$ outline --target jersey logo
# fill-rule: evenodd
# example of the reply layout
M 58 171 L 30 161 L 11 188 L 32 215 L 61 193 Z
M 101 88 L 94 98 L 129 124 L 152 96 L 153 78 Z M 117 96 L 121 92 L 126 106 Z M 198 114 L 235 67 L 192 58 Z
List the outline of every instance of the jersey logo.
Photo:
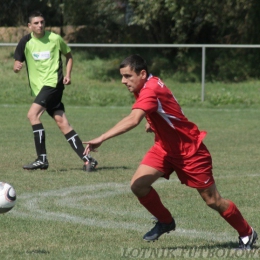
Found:
M 45 51 L 43 52 L 33 52 L 32 55 L 34 60 L 46 60 L 50 58 L 50 51 Z
M 158 79 L 158 84 L 162 89 L 164 87 L 164 83 L 160 80 L 162 79 Z

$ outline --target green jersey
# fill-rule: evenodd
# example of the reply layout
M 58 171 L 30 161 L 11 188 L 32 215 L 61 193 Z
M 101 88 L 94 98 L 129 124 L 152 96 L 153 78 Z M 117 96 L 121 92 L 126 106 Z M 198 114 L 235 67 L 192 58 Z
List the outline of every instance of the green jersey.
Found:
M 36 97 L 43 86 L 56 87 L 59 83 L 63 84 L 63 76 L 61 54 L 65 55 L 71 51 L 69 47 L 64 41 L 60 35 L 47 31 L 45 31 L 45 35 L 41 38 L 34 37 L 32 33 L 26 35 L 21 39 L 16 48 L 14 56 L 15 60 L 22 62 L 26 62 L 29 81 L 30 86 L 33 93 Z

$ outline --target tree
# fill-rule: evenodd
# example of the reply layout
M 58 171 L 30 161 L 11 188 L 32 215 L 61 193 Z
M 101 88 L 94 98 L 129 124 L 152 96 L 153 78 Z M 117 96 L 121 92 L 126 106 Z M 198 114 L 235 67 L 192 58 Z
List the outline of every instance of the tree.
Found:
M 0 26 L 26 26 L 28 22 L 28 17 L 31 12 L 37 10 L 41 11 L 45 17 L 47 26 L 58 26 L 62 25 L 61 22 L 61 15 L 60 0 L 1 0 L 0 7 L 1 5 L 0 12 Z
M 197 0 L 129 0 L 128 3 L 132 11 L 132 13 L 129 25 L 137 25 L 153 35 L 153 39 L 158 43 L 242 43 L 246 40 L 251 42 L 250 34 L 259 35 L 254 33 L 259 30 L 259 17 L 260 5 L 258 0 L 233 0 L 219 1 Z
M 196 44 L 200 43 L 217 44 L 258 44 L 260 39 L 259 30 L 259 18 L 260 4 L 258 0 L 231 0 L 219 1 L 197 0 L 128 0 L 128 4 L 131 11 L 131 15 L 128 25 L 141 27 L 145 32 L 141 41 L 147 40 L 154 43 L 182 43 Z M 232 79 L 244 79 L 251 76 L 257 76 L 259 69 L 257 60 L 260 58 L 257 50 L 234 49 L 228 50 L 210 50 L 207 56 L 209 60 L 207 70 L 207 74 L 210 78 L 219 79 L 227 78 Z M 201 54 L 194 49 L 179 49 L 176 54 L 174 49 L 171 53 L 164 51 L 166 57 L 170 55 L 175 66 L 172 66 L 174 70 L 183 71 L 193 71 L 197 74 L 200 73 L 200 64 Z M 198 65 L 194 67 L 194 61 Z M 246 70 L 243 64 L 247 64 Z

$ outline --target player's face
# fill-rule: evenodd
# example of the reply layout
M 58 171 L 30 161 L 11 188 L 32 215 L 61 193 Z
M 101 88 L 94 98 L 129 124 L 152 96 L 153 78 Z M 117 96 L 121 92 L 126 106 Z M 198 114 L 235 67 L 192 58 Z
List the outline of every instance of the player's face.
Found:
M 28 23 L 28 27 L 30 28 L 33 33 L 34 36 L 38 38 L 43 37 L 44 35 L 45 25 L 45 21 L 43 17 L 36 17 L 32 18 L 30 23 Z
M 125 67 L 120 69 L 120 74 L 122 75 L 122 79 L 121 81 L 128 89 L 131 93 L 138 93 L 144 85 L 145 81 L 146 83 L 147 74 L 145 70 L 143 70 L 138 74 L 132 70 L 131 70 L 130 66 Z

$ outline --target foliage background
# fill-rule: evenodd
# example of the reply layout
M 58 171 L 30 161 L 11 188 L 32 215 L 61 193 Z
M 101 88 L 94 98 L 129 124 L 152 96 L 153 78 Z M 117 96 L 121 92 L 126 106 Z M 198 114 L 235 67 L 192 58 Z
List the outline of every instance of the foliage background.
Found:
M 30 12 L 36 9 L 41 10 L 45 17 L 47 26 L 58 26 L 62 28 L 66 25 L 81 26 L 68 41 L 80 43 L 140 43 L 209 44 L 258 44 L 260 39 L 259 30 L 260 19 L 259 15 L 260 5 L 259 0 L 233 0 L 219 1 L 197 0 L 69 0 L 1 0 L 0 7 L 0 26 L 23 26 L 27 24 L 27 18 Z M 241 49 L 210 49 L 207 53 L 207 81 L 230 81 L 237 82 L 259 77 L 260 59 L 259 49 Z M 152 49 L 144 51 L 151 59 L 156 60 L 156 69 L 160 72 L 164 67 L 164 73 L 170 75 L 178 70 L 180 81 L 196 82 L 200 80 L 200 67 L 201 53 L 198 49 L 180 48 L 178 49 Z M 114 56 L 123 50 L 108 53 L 107 50 L 91 49 L 92 55 L 104 58 Z M 142 49 L 137 51 L 142 55 Z

